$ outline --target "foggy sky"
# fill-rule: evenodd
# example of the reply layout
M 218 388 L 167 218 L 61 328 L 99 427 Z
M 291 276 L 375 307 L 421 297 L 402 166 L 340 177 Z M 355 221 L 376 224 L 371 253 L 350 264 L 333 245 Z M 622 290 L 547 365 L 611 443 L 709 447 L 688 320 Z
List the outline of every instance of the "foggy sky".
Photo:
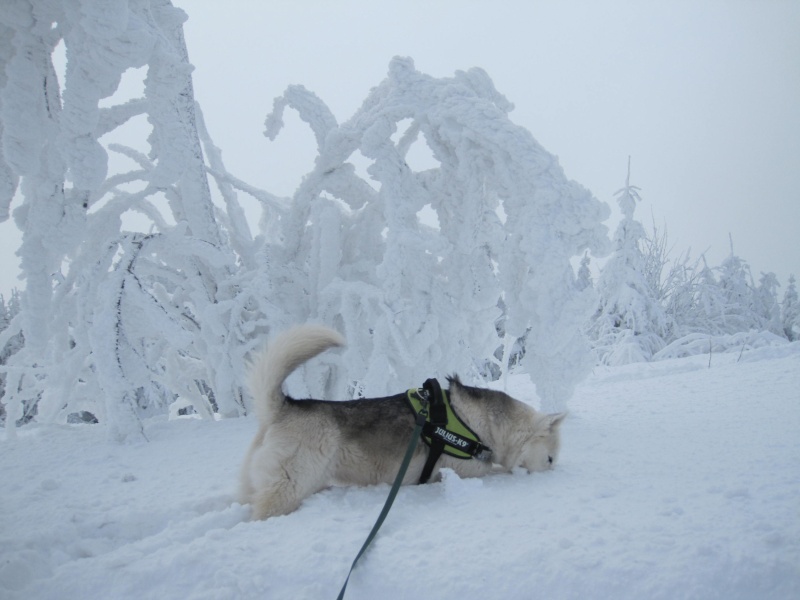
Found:
M 568 177 L 581 183 L 615 211 L 607 224 L 613 233 L 620 215 L 613 194 L 625 184 L 627 156 L 632 155 L 631 183 L 641 188 L 642 201 L 634 216 L 646 225 L 666 226 L 676 256 L 691 247 L 694 258 L 704 251 L 712 267 L 730 253 L 729 233 L 736 253 L 750 264 L 756 282 L 761 271 L 775 271 L 784 290 L 790 273 L 800 274 L 800 1 L 617 2 L 459 1 L 289 0 L 219 2 L 208 0 L 173 0 L 190 15 L 185 30 L 190 59 L 195 66 L 194 85 L 210 131 L 230 171 L 247 182 L 281 195 L 290 195 L 314 162 L 314 138 L 306 125 L 287 113 L 287 126 L 274 144 L 263 137 L 263 122 L 274 100 L 289 84 L 302 84 L 325 100 L 340 122 L 347 120 L 375 86 L 385 78 L 390 59 L 396 55 L 413 57 L 418 70 L 439 78 L 476 66 L 486 70 L 500 92 L 516 105 L 510 119 L 527 128 L 546 149 L 557 156 Z M 12 223 L 0 223 L 1 294 L 15 286 L 17 237 Z

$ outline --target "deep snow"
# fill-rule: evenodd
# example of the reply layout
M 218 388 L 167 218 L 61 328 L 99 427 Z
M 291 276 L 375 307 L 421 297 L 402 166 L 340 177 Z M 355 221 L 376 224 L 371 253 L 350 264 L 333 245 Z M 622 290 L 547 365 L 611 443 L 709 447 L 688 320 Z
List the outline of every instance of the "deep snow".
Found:
M 532 475 L 517 473 L 463 481 L 450 472 L 441 483 L 402 489 L 380 534 L 351 577 L 346 598 L 662 598 L 733 599 L 800 598 L 800 343 L 784 346 L 724 355 L 702 356 L 595 370 L 571 400 L 560 462 L 554 472 Z M 249 523 L 248 508 L 234 503 L 237 470 L 256 425 L 251 418 L 216 422 L 182 419 L 150 421 L 145 429 L 150 443 L 120 445 L 108 442 L 98 426 L 31 427 L 22 430 L 17 441 L 0 440 L 0 597 L 12 599 L 122 599 L 335 598 L 353 559 L 382 506 L 389 486 L 331 489 L 311 497 L 292 515 Z M 523 399 L 533 391 L 526 377 L 511 377 L 508 391 Z

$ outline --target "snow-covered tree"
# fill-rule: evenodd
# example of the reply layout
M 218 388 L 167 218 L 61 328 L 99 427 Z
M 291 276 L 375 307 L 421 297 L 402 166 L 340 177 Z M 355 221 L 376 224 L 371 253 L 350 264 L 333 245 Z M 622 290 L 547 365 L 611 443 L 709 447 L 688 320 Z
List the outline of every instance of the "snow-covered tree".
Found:
M 3 367 L 8 364 L 10 358 L 21 350 L 24 344 L 24 338 L 19 327 L 20 315 L 20 294 L 18 290 L 14 289 L 8 302 L 0 294 L 0 421 L 5 420 L 5 403 L 4 398 L 6 390 L 6 373 Z
M 576 287 L 581 291 L 588 288 L 592 288 L 594 284 L 589 265 L 591 260 L 587 251 L 581 259 L 577 275 Z
M 754 311 L 760 322 L 758 329 L 762 331 L 769 331 L 777 335 L 784 335 L 781 317 L 781 308 L 778 299 L 778 288 L 780 285 L 775 274 L 771 272 L 769 273 L 762 273 L 758 285 L 753 291 L 753 297 Z
M 748 263 L 733 252 L 733 246 L 731 242 L 731 253 L 722 263 L 718 269 L 717 285 L 719 286 L 724 308 L 721 317 L 721 327 L 723 332 L 731 334 L 738 332 L 761 329 L 763 325 L 763 319 L 757 312 L 755 308 L 755 287 Z
M 68 4 L 20 0 L 2 10 L 0 109 L 3 190 L 10 191 L 0 199 L 0 217 L 5 219 L 17 184 L 24 200 L 13 215 L 24 236 L 19 253 L 26 286 L 21 326 L 25 333 L 25 349 L 14 357 L 13 394 L 8 403 L 9 414 L 17 418 L 23 405 L 34 406 L 43 420 L 63 420 L 74 411 L 88 410 L 110 425 L 110 435 L 121 439 L 138 433 L 138 413 L 147 406 L 171 401 L 163 382 L 177 376 L 199 412 L 213 400 L 222 415 L 242 414 L 244 409 L 239 378 L 241 356 L 229 351 L 236 329 L 228 328 L 237 259 L 218 225 L 205 173 L 182 25 L 186 15 L 167 1 Z M 139 115 L 145 115 L 151 126 L 148 154 L 99 142 L 101 137 Z M 113 95 L 125 70 L 146 66 L 145 97 L 101 108 L 100 100 Z M 152 222 L 150 235 L 121 231 L 122 214 L 138 211 Z M 132 171 L 107 177 L 108 151 L 124 154 L 138 166 Z M 65 45 L 67 61 L 62 90 L 51 57 L 58 43 Z
M 798 298 L 795 275 L 790 275 L 787 288 L 785 292 L 781 306 L 781 322 L 784 335 L 791 341 L 800 340 L 800 302 Z
M 667 326 L 667 317 L 652 286 L 652 277 L 648 278 L 648 267 L 642 244 L 646 234 L 641 224 L 633 218 L 636 202 L 640 201 L 639 188 L 630 185 L 630 159 L 625 187 L 616 193 L 623 217 L 617 228 L 614 239 L 614 251 L 602 270 L 597 285 L 600 301 L 589 328 L 599 360 L 605 364 L 623 364 L 650 360 L 653 354 L 663 347 Z
M 652 233 L 646 232 L 640 242 L 640 246 L 643 256 L 643 274 L 648 286 L 653 292 L 656 299 L 663 304 L 666 302 L 670 292 L 669 287 L 672 282 L 669 256 L 670 250 L 666 225 L 660 231 L 653 218 L 652 227 Z
M 25 334 L 25 347 L 10 359 L 7 404 L 10 423 L 30 409 L 41 421 L 63 421 L 85 413 L 105 424 L 115 440 L 141 435 L 140 417 L 180 406 L 207 417 L 245 414 L 244 373 L 248 353 L 271 333 L 296 322 L 323 321 L 345 332 L 350 344 L 342 354 L 328 353 L 296 377 L 295 385 L 328 397 L 382 393 L 455 371 L 477 377 L 500 343 L 495 322 L 501 317 L 509 348 L 525 337 L 524 365 L 533 377 L 545 408 L 560 407 L 590 364 L 579 326 L 591 303 L 591 290 L 578 291 L 569 259 L 587 250 L 605 253 L 607 207 L 565 176 L 556 159 L 506 116 L 512 107 L 480 69 L 437 80 L 417 72 L 409 59 L 394 59 L 388 75 L 351 119 L 340 125 L 320 99 L 300 86 L 288 88 L 267 120 L 267 136 L 277 136 L 286 107 L 297 110 L 317 136 L 319 157 L 293 197 L 287 200 L 247 185 L 227 170 L 195 104 L 182 26 L 185 14 L 165 0 L 71 5 L 34 0 L 20 0 L 1 13 L 0 123 L 2 139 L 0 218 L 6 218 L 17 186 L 24 199 L 13 215 L 23 234 L 21 264 L 27 284 L 22 314 L 8 328 Z M 112 95 L 126 69 L 146 68 L 144 97 L 100 108 L 99 101 Z M 137 116 L 151 125 L 146 150 L 107 143 L 105 135 Z M 427 143 L 436 159 L 434 168 L 414 172 L 403 159 L 413 143 Z M 237 195 L 252 195 L 261 206 L 261 235 L 253 238 Z M 66 47 L 67 64 L 62 90 L 50 57 L 59 42 Z M 107 174 L 108 152 L 124 155 L 135 166 L 128 172 Z M 370 161 L 369 180 L 358 175 L 351 158 L 359 153 Z M 136 212 L 147 224 L 135 230 L 123 228 L 123 217 Z M 426 208 L 437 213 L 438 226 L 423 225 L 419 213 Z M 508 364 L 508 351 L 495 365 L 502 372 Z M 208 174 L 218 190 L 212 195 Z
M 11 320 L 12 316 L 10 313 L 10 310 L 6 303 L 4 296 L 0 293 L 0 334 L 7 329 Z
M 7 351 L 9 343 L 3 343 L 3 339 L 6 337 L 4 334 L 8 328 L 12 318 L 11 312 L 6 304 L 4 297 L 0 294 L 0 420 L 4 420 L 5 416 L 5 410 L 2 400 L 5 393 L 5 386 L 6 376 L 5 371 L 2 370 L 2 366 L 6 364 L 7 360 L 11 353 Z
M 724 317 L 727 304 L 723 291 L 720 287 L 712 268 L 708 266 L 704 256 L 692 266 L 688 266 L 680 273 L 680 280 L 675 282 L 667 308 L 673 327 L 670 342 L 690 334 L 703 333 L 711 335 L 725 334 Z

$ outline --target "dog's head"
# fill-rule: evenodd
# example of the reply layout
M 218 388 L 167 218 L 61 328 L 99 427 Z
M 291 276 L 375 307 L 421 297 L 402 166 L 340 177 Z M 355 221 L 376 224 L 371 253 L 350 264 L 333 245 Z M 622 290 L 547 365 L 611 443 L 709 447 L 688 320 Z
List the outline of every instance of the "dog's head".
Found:
M 449 378 L 451 396 L 454 408 L 464 411 L 467 422 L 493 450 L 493 460 L 509 471 L 516 467 L 526 468 L 529 472 L 552 470 L 557 462 L 560 446 L 560 427 L 567 413 L 544 414 L 501 391 L 464 386 L 456 375 Z
M 560 426 L 566 416 L 566 413 L 556 413 L 552 414 L 538 414 L 533 418 L 532 429 L 520 445 L 520 452 L 515 466 L 520 466 L 531 472 L 553 469 L 557 461 L 560 448 Z

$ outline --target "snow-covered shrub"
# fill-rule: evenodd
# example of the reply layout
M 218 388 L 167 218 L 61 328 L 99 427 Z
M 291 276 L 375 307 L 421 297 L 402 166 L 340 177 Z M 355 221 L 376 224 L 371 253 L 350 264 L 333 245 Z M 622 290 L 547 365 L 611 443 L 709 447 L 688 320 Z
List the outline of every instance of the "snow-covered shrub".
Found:
M 778 281 L 773 273 L 762 274 L 758 286 L 754 286 L 747 263 L 732 252 L 719 267 L 709 268 L 704 256 L 690 265 L 686 255 L 671 265 L 662 287 L 665 293 L 661 299 L 669 321 L 669 333 L 664 340 L 670 345 L 683 346 L 690 340 L 708 338 L 722 338 L 739 333 L 768 332 L 791 339 L 782 320 L 782 305 L 778 303 L 777 295 Z M 792 303 L 790 289 L 783 304 L 791 307 Z M 659 351 L 658 356 L 666 355 Z
M 740 332 L 734 334 L 712 335 L 701 333 L 692 333 L 675 340 L 653 356 L 653 360 L 661 360 L 705 354 L 737 353 L 741 354 L 747 351 L 767 347 L 783 346 L 787 344 L 787 340 L 768 331 L 754 331 Z

